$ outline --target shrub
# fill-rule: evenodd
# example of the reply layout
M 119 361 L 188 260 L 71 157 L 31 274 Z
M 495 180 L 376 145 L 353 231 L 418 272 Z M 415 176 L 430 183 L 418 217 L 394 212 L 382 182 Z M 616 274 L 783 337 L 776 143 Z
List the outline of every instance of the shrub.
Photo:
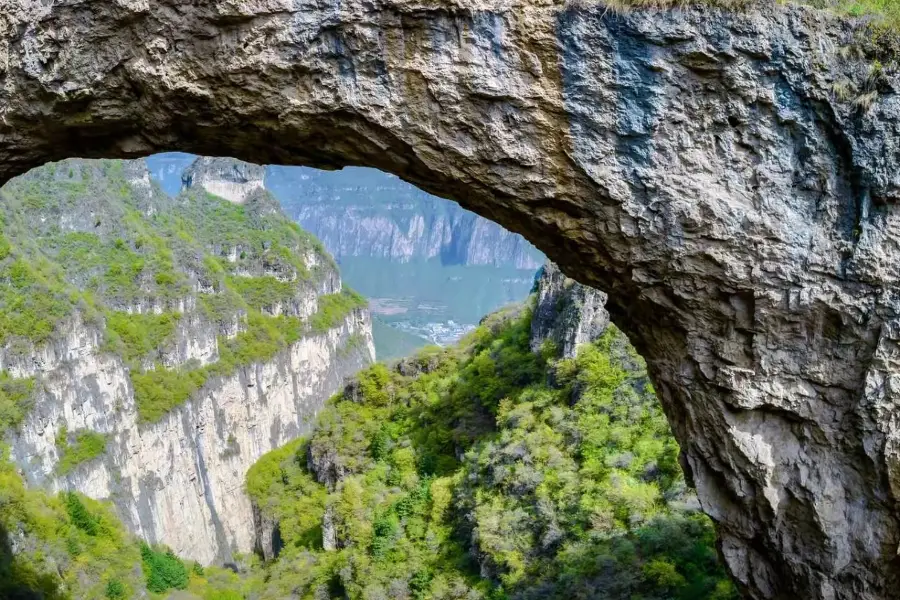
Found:
M 69 474 L 76 466 L 100 456 L 105 451 L 107 440 L 107 435 L 91 431 L 79 431 L 74 433 L 74 443 L 69 443 L 67 427 L 63 426 L 56 436 L 56 446 L 60 456 L 56 471 L 61 475 Z
M 340 293 L 323 295 L 318 298 L 318 311 L 309 318 L 309 328 L 316 333 L 321 333 L 337 326 L 344 320 L 349 313 L 358 308 L 367 306 L 366 298 L 349 288 L 345 287 Z
M 65 507 L 72 524 L 78 529 L 90 536 L 97 536 L 100 531 L 98 518 L 89 512 L 77 494 L 72 492 L 66 492 L 64 496 Z
M 151 423 L 157 421 L 174 408 L 185 402 L 202 387 L 208 375 L 206 369 L 167 369 L 159 367 L 143 373 L 131 373 L 135 401 L 137 406 L 141 421 Z
M 0 438 L 7 429 L 16 428 L 23 420 L 33 403 L 34 378 L 13 378 L 5 371 L 0 371 Z
M 164 551 L 155 550 L 145 543 L 141 544 L 141 554 L 146 580 L 147 590 L 156 593 L 163 593 L 170 589 L 177 589 L 182 590 L 187 588 L 189 580 L 188 572 L 183 562 L 168 549 Z
M 106 316 L 108 345 L 120 355 L 126 363 L 136 367 L 136 363 L 151 353 L 157 351 L 161 345 L 173 335 L 181 315 L 177 313 L 147 314 L 136 314 L 110 311 Z
M 292 300 L 297 292 L 296 282 L 282 281 L 270 276 L 262 276 L 260 277 L 233 277 L 229 279 L 229 284 L 244 300 L 249 306 L 257 310 L 270 309 L 279 304 L 285 304 Z
M 378 461 L 387 458 L 390 441 L 390 436 L 385 427 L 383 425 L 373 437 L 369 447 L 370 454 L 374 460 Z
M 119 579 L 111 579 L 107 584 L 105 591 L 105 597 L 111 600 L 125 600 L 128 596 L 128 592 L 124 584 Z

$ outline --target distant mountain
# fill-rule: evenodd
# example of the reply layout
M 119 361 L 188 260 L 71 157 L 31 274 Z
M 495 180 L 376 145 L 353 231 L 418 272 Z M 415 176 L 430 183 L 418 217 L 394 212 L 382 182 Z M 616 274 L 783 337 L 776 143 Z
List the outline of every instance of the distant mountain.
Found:
M 543 255 L 523 238 L 462 208 L 458 204 L 428 194 L 392 175 L 368 168 L 347 168 L 335 173 L 306 168 L 271 166 L 267 168 L 266 185 L 280 200 L 286 213 L 319 238 L 338 260 L 350 257 L 384 258 L 403 263 L 419 260 L 437 260 L 443 265 L 489 266 L 535 271 L 544 261 Z
M 176 196 L 182 190 L 182 173 L 197 159 L 195 155 L 177 152 L 152 155 L 144 160 L 151 177 L 158 181 L 163 190 L 170 196 Z

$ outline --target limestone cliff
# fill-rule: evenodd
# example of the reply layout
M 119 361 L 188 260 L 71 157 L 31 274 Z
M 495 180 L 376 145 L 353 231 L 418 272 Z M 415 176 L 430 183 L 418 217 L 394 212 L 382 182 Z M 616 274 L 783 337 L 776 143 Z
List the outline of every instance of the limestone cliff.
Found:
M 205 189 L 209 193 L 228 200 L 236 204 L 243 204 L 253 192 L 264 189 L 264 167 L 226 158 L 200 157 L 182 174 L 183 186 L 189 189 L 193 187 Z
M 599 337 L 609 324 L 609 315 L 604 307 L 607 297 L 604 293 L 580 284 L 566 277 L 554 263 L 548 261 L 543 266 L 535 284 L 535 306 L 532 320 L 530 344 L 533 351 L 539 351 L 545 342 L 549 341 L 555 344 L 560 355 L 567 358 L 573 357 L 576 353 L 579 345 L 590 342 Z
M 722 553 L 736 581 L 752 598 L 891 599 L 900 587 L 897 550 L 900 540 L 900 394 L 900 238 L 900 116 L 895 35 L 819 10 L 776 3 L 707 3 L 670 9 L 619 11 L 588 2 L 462 0 L 353 0 L 320 4 L 275 0 L 25 2 L 0 0 L 0 180 L 51 160 L 76 155 L 132 157 L 170 149 L 233 156 L 256 162 L 330 167 L 364 165 L 384 169 L 523 235 L 573 278 L 607 291 L 610 316 L 643 354 L 705 511 L 716 521 Z
M 6 334 L 0 358 L 0 367 L 16 378 L 34 377 L 32 406 L 23 423 L 7 435 L 13 457 L 29 483 L 55 490 L 77 490 L 92 497 L 112 500 L 127 527 L 148 541 L 165 543 L 179 554 L 206 563 L 228 563 L 235 552 L 249 553 L 257 542 L 252 507 L 243 487 L 246 471 L 262 454 L 307 431 L 320 406 L 348 377 L 375 358 L 367 309 L 355 306 L 328 319 L 279 344 L 267 338 L 266 320 L 283 328 L 323 318 L 324 305 L 342 297 L 341 280 L 329 257 L 290 228 L 274 200 L 260 194 L 252 174 L 256 167 L 232 161 L 199 159 L 190 171 L 189 194 L 170 199 L 150 184 L 141 163 L 125 164 L 123 180 L 91 163 L 71 162 L 42 169 L 4 187 L 4 200 L 15 206 L 24 192 L 37 186 L 46 201 L 28 232 L 5 229 L 15 251 L 31 261 L 52 260 L 67 268 L 62 283 L 96 294 L 99 315 L 78 304 L 54 324 L 52 335 L 42 344 Z M 146 280 L 128 301 L 107 283 L 111 265 L 100 265 L 100 275 L 92 275 L 89 261 L 72 269 L 73 243 L 92 240 L 91 252 L 116 265 L 116 252 L 137 254 L 153 244 L 163 244 L 162 254 L 141 254 L 142 268 L 169 255 L 179 286 L 171 293 L 149 287 L 162 279 L 159 274 Z M 130 361 L 123 342 L 111 334 L 112 323 L 132 316 L 177 316 L 174 328 L 150 354 Z M 202 373 L 205 379 L 186 400 L 151 418 L 145 410 L 148 392 L 138 397 L 139 377 L 168 373 L 167 386 Z M 186 221 L 195 217 L 199 223 L 232 210 L 224 199 L 197 195 L 197 187 L 240 204 L 237 214 L 242 228 L 231 232 L 220 226 L 208 241 Z M 73 439 L 86 432 L 103 435 L 105 450 L 97 456 L 69 465 L 63 461 Z M 84 182 L 90 173 L 89 195 L 96 204 L 94 212 L 73 202 L 68 178 Z M 240 296 L 247 283 L 282 291 L 276 300 L 255 303 L 254 296 Z M 123 205 L 126 217 L 140 224 L 143 237 L 134 242 L 112 213 Z M 262 237 L 274 227 L 283 227 L 281 240 L 296 240 L 300 246 L 277 253 L 278 245 Z M 162 207 L 184 228 L 170 238 L 155 216 Z M 254 344 L 267 343 L 273 350 L 245 360 L 239 357 L 257 346 L 243 344 L 249 334 Z M 209 311 L 227 299 L 237 307 L 235 313 Z M 45 244 L 41 254 L 30 254 L 26 247 L 33 238 Z M 217 269 L 225 269 L 224 279 L 216 280 Z M 140 206 L 145 211 L 140 218 L 133 209 Z M 176 238 L 191 245 L 179 249 Z
M 322 241 L 337 258 L 360 257 L 382 258 L 403 263 L 413 260 L 437 260 L 444 265 L 487 265 L 514 269 L 533 270 L 541 266 L 541 253 L 520 236 L 504 229 L 498 225 L 461 208 L 458 204 L 432 196 L 391 175 L 369 169 L 347 168 L 335 174 L 306 168 L 272 166 L 267 169 L 266 186 L 279 198 L 288 214 Z

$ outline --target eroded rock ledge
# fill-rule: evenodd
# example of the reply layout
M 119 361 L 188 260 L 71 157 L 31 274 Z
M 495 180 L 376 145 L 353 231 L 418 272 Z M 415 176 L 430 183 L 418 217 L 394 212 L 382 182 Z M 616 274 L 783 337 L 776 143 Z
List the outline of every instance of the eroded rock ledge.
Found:
M 839 51 L 853 37 L 852 27 L 818 13 L 764 4 L 737 15 L 703 9 L 615 14 L 598 5 L 521 2 L 241 0 L 136 0 L 61 2 L 0 0 L 0 180 L 64 156 L 135 156 L 169 148 L 263 162 L 331 166 L 358 164 L 380 167 L 524 234 L 571 276 L 609 292 L 609 312 L 646 358 L 704 508 L 718 522 L 722 552 L 732 572 L 753 598 L 889 598 L 898 590 L 900 412 L 897 408 L 900 252 L 897 79 Z

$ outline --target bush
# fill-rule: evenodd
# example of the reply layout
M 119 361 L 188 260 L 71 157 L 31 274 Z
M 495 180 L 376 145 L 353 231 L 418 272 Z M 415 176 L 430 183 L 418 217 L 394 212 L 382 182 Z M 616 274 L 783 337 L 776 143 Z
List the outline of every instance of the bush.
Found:
M 121 312 L 108 312 L 106 317 L 107 329 L 107 344 L 133 368 L 139 367 L 136 363 L 151 353 L 158 351 L 161 345 L 173 335 L 181 315 L 177 313 L 147 314 L 136 314 Z
M 0 437 L 9 429 L 17 427 L 24 419 L 33 404 L 34 378 L 13 378 L 5 371 L 0 371 Z
M 309 318 L 309 326 L 312 332 L 321 333 L 340 325 L 347 315 L 354 310 L 367 306 L 367 300 L 362 296 L 348 287 L 344 287 L 340 293 L 323 295 L 318 297 L 318 311 Z
M 107 584 L 105 591 L 105 597 L 111 600 L 123 600 L 128 597 L 128 593 L 124 584 L 119 579 L 111 579 Z
M 65 507 L 72 524 L 78 529 L 90 536 L 97 536 L 100 531 L 98 518 L 90 513 L 76 493 L 70 492 L 66 492 L 64 496 Z
M 177 589 L 182 590 L 187 588 L 189 580 L 188 572 L 183 562 L 179 559 L 169 550 L 162 551 L 156 550 L 144 543 L 141 547 L 141 554 L 146 580 L 147 590 L 156 593 L 163 593 L 170 589 Z
M 65 475 L 72 471 L 76 466 L 93 459 L 104 453 L 107 441 L 106 435 L 91 431 L 76 431 L 74 442 L 70 444 L 68 440 L 69 436 L 66 427 L 62 427 L 56 437 L 56 446 L 61 458 L 57 465 L 57 472 L 61 475 Z
M 281 281 L 271 276 L 263 276 L 259 277 L 234 277 L 229 279 L 229 285 L 236 290 L 248 305 L 256 310 L 270 309 L 279 304 L 286 304 L 294 298 L 298 291 L 296 283 L 289 281 Z
M 185 402 L 202 387 L 207 377 L 207 371 L 203 369 L 186 370 L 158 368 L 142 373 L 131 373 L 135 401 L 137 406 L 141 422 L 155 423 L 171 410 Z

